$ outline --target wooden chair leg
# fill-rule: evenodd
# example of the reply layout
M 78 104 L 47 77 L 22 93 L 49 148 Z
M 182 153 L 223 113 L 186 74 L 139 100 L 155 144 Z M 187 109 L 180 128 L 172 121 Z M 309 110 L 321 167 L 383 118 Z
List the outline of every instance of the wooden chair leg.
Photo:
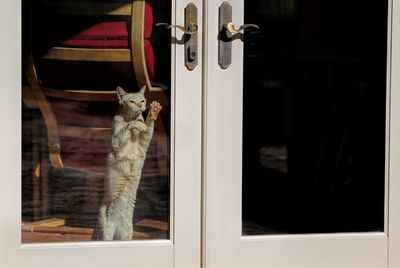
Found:
M 42 152 L 41 156 L 41 177 L 40 175 L 41 181 L 40 180 L 41 190 L 41 215 L 42 219 L 47 218 L 49 214 L 49 205 L 48 194 L 49 190 L 48 187 L 49 165 L 50 165 L 48 157 L 49 153 L 48 151 L 47 140 L 44 136 L 41 141 L 41 148 Z M 42 126 L 42 131 L 43 129 L 43 124 Z
M 40 130 L 39 123 L 37 118 L 33 117 L 32 122 L 32 150 L 33 172 L 32 176 L 33 184 L 32 182 L 33 187 L 32 192 L 32 205 L 33 221 L 39 220 L 41 216 L 40 209 L 41 211 L 40 204 L 40 178 L 41 174 L 40 155 Z
M 157 127 L 156 131 L 157 139 L 157 162 L 158 168 L 161 174 L 167 174 L 168 170 L 168 151 L 169 147 L 168 136 L 166 130 L 165 125 L 161 117 L 157 120 Z

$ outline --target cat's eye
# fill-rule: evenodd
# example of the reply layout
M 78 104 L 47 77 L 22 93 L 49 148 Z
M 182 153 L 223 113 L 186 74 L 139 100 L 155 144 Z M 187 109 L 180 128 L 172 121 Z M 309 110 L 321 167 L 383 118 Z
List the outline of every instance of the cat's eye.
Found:
M 141 99 L 141 103 L 144 103 L 145 102 L 144 98 L 142 101 Z
M 130 103 L 134 103 L 134 101 L 133 100 L 129 100 Z

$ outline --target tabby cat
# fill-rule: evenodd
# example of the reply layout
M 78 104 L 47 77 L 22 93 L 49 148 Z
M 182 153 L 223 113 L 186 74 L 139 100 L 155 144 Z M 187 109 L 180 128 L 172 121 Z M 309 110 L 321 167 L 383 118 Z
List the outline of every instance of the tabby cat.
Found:
M 105 177 L 105 196 L 99 211 L 98 227 L 93 238 L 99 240 L 131 240 L 133 235 L 133 226 L 132 222 L 135 207 L 136 197 L 142 170 L 148 148 L 153 135 L 155 122 L 162 107 L 158 102 L 152 102 L 146 120 L 143 119 L 142 113 L 146 108 L 146 100 L 144 94 L 147 87 L 143 87 L 138 93 L 127 93 L 121 87 L 117 87 L 117 93 L 119 100 L 119 107 L 117 112 L 113 119 L 112 133 L 110 150 L 107 157 L 107 167 Z

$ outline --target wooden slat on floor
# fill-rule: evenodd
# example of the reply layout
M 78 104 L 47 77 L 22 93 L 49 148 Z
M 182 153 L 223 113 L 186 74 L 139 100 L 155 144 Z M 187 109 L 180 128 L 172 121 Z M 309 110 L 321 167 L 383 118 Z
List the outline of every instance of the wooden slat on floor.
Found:
M 170 228 L 169 227 L 168 222 L 161 221 L 149 219 L 145 219 L 136 223 L 135 226 L 152 228 L 161 230 L 166 231 Z
M 66 234 L 58 233 L 36 232 L 28 232 L 24 231 L 26 232 L 22 232 L 22 243 L 40 243 L 63 242 L 83 242 L 92 240 L 92 234 L 72 234 L 70 233 Z M 144 240 L 151 239 L 151 236 L 145 233 L 141 232 L 135 232 L 132 239 L 140 240 Z
M 91 241 L 91 235 L 66 234 L 48 233 L 32 232 L 22 232 L 22 243 L 40 243 L 61 242 L 78 242 Z
M 49 218 L 51 219 L 47 219 L 33 222 L 22 222 L 22 230 L 25 231 L 34 231 L 34 229 L 40 226 L 41 227 L 60 227 L 65 225 L 65 219 L 53 218 Z

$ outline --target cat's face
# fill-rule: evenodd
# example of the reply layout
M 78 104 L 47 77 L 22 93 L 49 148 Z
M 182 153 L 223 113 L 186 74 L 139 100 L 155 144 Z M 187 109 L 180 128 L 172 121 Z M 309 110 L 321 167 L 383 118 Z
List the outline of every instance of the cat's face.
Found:
M 124 91 L 121 87 L 117 87 L 117 93 L 119 100 L 120 105 L 121 105 L 126 109 L 136 114 L 139 114 L 146 110 L 146 100 L 144 94 L 145 90 L 145 86 L 139 92 L 135 93 L 128 93 Z

